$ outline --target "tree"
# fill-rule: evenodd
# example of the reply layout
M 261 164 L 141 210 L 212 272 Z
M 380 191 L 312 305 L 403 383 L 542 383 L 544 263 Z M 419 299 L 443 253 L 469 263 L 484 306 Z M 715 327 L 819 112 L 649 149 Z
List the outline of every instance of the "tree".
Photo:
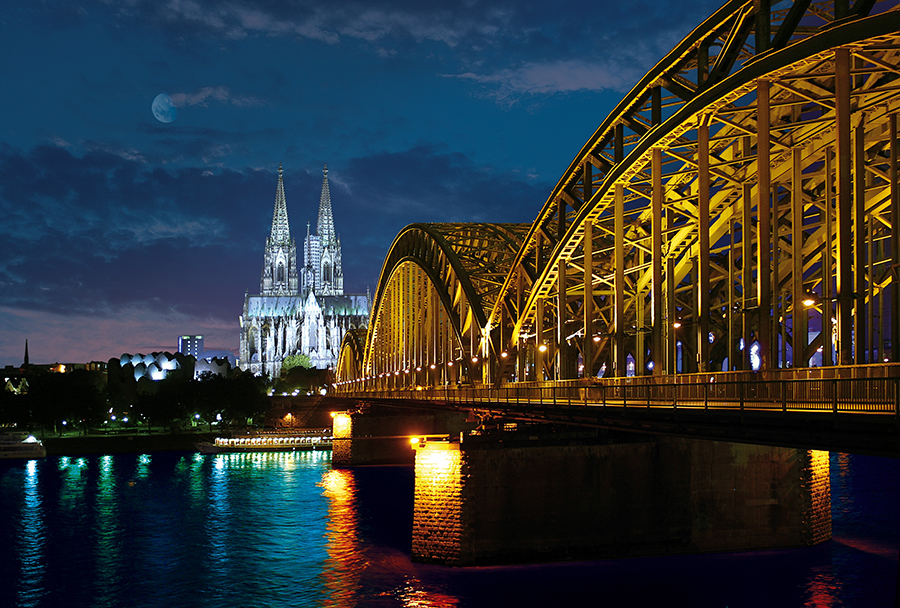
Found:
M 63 429 L 62 421 L 66 421 L 66 426 L 71 428 L 78 424 L 86 427 L 99 422 L 103 415 L 106 401 L 103 388 L 103 379 L 101 373 L 85 370 L 76 370 L 66 373 L 44 373 L 32 377 L 26 400 L 31 410 L 32 419 L 38 426 L 59 431 Z
M 282 375 L 294 368 L 299 367 L 307 368 L 308 369 L 313 367 L 309 355 L 302 353 L 298 353 L 285 357 L 283 360 L 281 370 Z

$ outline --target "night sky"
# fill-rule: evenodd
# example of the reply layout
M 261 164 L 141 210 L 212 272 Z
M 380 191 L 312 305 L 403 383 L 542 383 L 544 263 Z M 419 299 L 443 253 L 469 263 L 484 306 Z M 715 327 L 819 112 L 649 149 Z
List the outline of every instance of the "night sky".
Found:
M 307 221 L 315 231 L 323 164 L 328 163 L 335 227 L 342 241 L 345 291 L 358 294 L 375 288 L 385 254 L 398 231 L 411 222 L 530 222 L 534 219 L 561 174 L 608 113 L 645 72 L 721 4 L 713 1 L 488 2 L 216 0 L 5 0 L 0 19 L 0 365 L 20 365 L 28 338 L 31 363 L 104 361 L 125 353 L 174 351 L 179 334 L 204 334 L 207 349 L 237 350 L 244 292 L 258 293 L 264 243 L 270 231 L 279 163 L 283 163 L 288 212 L 300 259 Z M 177 116 L 169 123 L 155 118 L 150 105 L 162 92 L 171 96 Z

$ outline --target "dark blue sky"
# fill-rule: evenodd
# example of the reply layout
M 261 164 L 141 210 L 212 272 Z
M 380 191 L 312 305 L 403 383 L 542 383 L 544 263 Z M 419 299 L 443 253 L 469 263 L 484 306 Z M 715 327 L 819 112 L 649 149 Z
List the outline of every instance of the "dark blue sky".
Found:
M 648 69 L 721 4 L 713 1 L 543 2 L 349 2 L 178 0 L 8 0 L 0 18 L 0 365 L 20 364 L 27 338 L 32 362 L 81 362 L 174 348 L 180 333 L 203 333 L 207 348 L 237 350 L 239 316 L 245 291 L 258 292 L 264 242 L 271 224 L 278 164 L 283 162 L 289 218 L 297 241 L 316 218 L 323 163 L 328 163 L 336 230 L 342 239 L 345 289 L 359 293 L 375 288 L 383 259 L 395 235 L 408 223 L 460 221 L 531 222 L 568 164 L 615 104 Z M 178 117 L 168 124 L 155 119 L 150 104 L 160 92 L 172 97 Z

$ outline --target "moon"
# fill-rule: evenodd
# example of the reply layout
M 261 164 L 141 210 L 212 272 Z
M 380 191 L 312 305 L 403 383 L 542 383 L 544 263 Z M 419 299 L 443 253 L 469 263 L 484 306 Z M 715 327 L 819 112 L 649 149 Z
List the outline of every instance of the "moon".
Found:
M 158 121 L 165 123 L 170 123 L 174 121 L 177 116 L 177 112 L 174 103 L 169 95 L 165 93 L 161 93 L 154 98 L 151 108 L 154 116 Z

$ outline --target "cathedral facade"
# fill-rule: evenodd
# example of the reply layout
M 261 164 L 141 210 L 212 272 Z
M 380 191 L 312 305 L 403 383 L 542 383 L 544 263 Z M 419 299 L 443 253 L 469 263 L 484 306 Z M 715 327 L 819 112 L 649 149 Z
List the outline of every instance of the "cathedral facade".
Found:
M 298 267 L 296 243 L 290 232 L 283 182 L 283 169 L 279 166 L 275 205 L 271 230 L 266 242 L 259 295 L 246 294 L 240 322 L 240 343 L 239 366 L 256 374 L 265 374 L 271 379 L 279 376 L 284 358 L 298 354 L 307 355 L 314 367 L 324 369 L 336 366 L 342 340 L 348 329 L 367 326 L 370 306 L 368 294 L 344 294 L 340 239 L 334 230 L 327 165 L 324 169 L 316 233 L 311 235 L 308 223 L 303 249 L 303 265 Z

